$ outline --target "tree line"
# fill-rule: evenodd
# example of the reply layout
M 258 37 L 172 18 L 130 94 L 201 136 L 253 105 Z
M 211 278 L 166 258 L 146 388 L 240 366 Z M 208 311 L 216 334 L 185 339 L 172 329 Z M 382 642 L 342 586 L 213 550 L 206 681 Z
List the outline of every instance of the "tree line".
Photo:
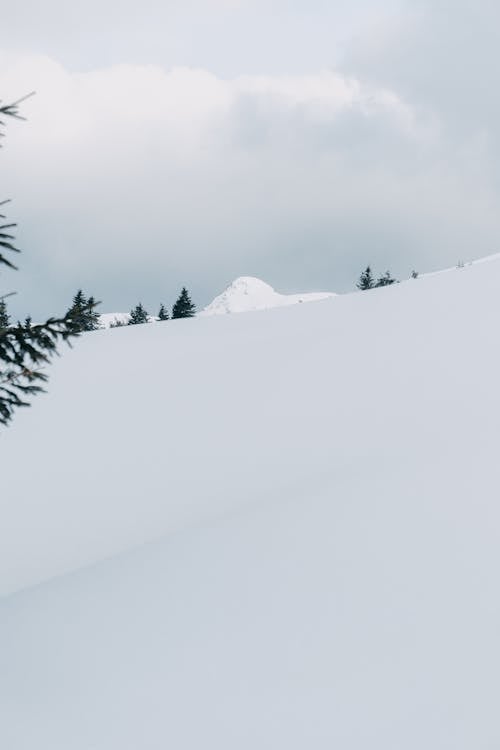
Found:
M 196 307 L 192 300 L 186 287 L 183 287 L 169 314 L 167 307 L 162 302 L 155 320 L 162 321 L 166 321 L 172 319 L 190 318 L 196 316 Z M 150 315 L 140 302 L 136 307 L 131 310 L 128 323 L 124 323 L 117 321 L 111 324 L 111 327 L 116 327 L 124 325 L 134 325 L 148 323 Z
M 152 319 L 159 321 L 166 321 L 172 319 L 190 318 L 196 315 L 196 307 L 191 298 L 187 289 L 183 287 L 170 313 L 165 305 L 161 304 L 157 316 L 151 316 L 141 302 L 130 310 L 128 322 L 123 321 L 117 318 L 109 324 L 111 328 L 148 323 Z M 73 322 L 74 329 L 78 332 L 83 332 L 96 330 L 102 327 L 99 315 L 96 311 L 97 302 L 93 296 L 87 297 L 83 290 L 78 290 L 74 297 L 68 312 Z
M 389 271 L 382 275 L 377 280 L 373 274 L 370 266 L 366 266 L 368 267 L 362 272 L 356 285 L 358 289 L 364 291 L 374 288 L 388 286 L 398 282 L 393 278 Z
M 165 305 L 161 304 L 157 316 L 151 316 L 141 303 L 132 308 L 127 322 L 117 319 L 110 324 L 111 328 L 148 323 L 151 319 L 159 321 L 163 321 L 194 317 L 196 313 L 196 307 L 190 297 L 188 290 L 183 287 L 170 313 Z M 87 297 L 83 290 L 78 290 L 74 296 L 71 304 L 67 311 L 66 316 L 68 320 L 68 329 L 76 334 L 101 329 L 102 325 L 100 319 L 100 315 L 96 310 L 98 303 L 94 296 Z M 8 329 L 12 327 L 11 320 L 5 299 L 0 299 L 0 329 Z M 23 325 L 19 323 L 16 325 L 25 327 L 27 330 L 32 328 L 31 317 L 27 317 Z
M 393 277 L 389 271 L 376 278 L 373 273 L 370 266 L 369 266 L 361 273 L 356 285 L 359 290 L 363 291 L 375 288 L 388 286 L 400 282 Z M 417 279 L 419 275 L 417 271 L 413 270 L 411 274 L 411 279 Z

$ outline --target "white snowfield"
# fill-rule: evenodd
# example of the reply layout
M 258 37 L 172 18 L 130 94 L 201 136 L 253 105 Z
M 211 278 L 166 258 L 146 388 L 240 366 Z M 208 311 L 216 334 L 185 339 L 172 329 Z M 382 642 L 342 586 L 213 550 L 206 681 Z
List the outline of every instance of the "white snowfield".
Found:
M 0 614 L 0 747 L 9 750 L 392 750 L 487 750 L 500 747 L 500 496 L 500 259 L 389 287 L 251 315 L 217 316 L 89 333 L 51 367 L 50 390 L 1 433 Z
M 278 293 L 268 284 L 258 278 L 242 276 L 236 279 L 224 292 L 219 295 L 207 306 L 201 311 L 200 316 L 226 314 L 261 310 L 321 300 L 335 296 L 335 294 L 322 292 L 318 293 L 293 294 L 287 295 Z

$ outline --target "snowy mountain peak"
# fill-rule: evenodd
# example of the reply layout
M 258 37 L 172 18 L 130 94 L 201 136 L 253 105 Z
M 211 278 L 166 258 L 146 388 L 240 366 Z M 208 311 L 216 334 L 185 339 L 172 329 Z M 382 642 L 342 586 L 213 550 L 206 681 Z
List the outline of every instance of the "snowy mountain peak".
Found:
M 249 276 L 241 276 L 231 283 L 226 292 L 227 293 L 231 292 L 236 293 L 236 292 L 244 294 L 269 293 L 274 293 L 274 289 L 270 285 L 258 278 Z
M 315 301 L 335 296 L 333 293 L 313 293 L 286 295 L 281 294 L 275 291 L 272 286 L 257 278 L 243 275 L 235 280 L 202 311 L 200 315 L 216 315 L 266 309 L 306 302 Z

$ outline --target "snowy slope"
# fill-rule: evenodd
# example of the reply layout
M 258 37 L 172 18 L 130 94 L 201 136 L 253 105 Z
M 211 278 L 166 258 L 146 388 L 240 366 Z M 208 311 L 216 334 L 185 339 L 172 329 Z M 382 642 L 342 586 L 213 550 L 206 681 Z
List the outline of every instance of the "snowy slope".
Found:
M 500 746 L 500 675 L 498 571 L 500 567 L 499 441 L 500 357 L 496 344 L 500 314 L 500 260 L 385 288 L 248 316 L 211 317 L 90 333 L 52 367 L 49 396 L 39 398 L 0 438 L 2 477 L 0 540 L 0 584 L 4 593 L 42 582 L 0 601 L 0 746 L 14 750 L 200 750 L 306 750 L 423 750 L 487 750 Z
M 116 324 L 118 322 L 124 324 L 128 324 L 130 317 L 130 313 L 123 313 L 117 312 L 115 313 L 103 313 L 99 315 L 99 323 L 101 327 L 106 329 L 110 327 L 112 324 Z
M 336 296 L 332 293 L 313 293 L 286 295 L 278 293 L 268 284 L 256 278 L 250 277 L 238 277 L 225 291 L 219 295 L 199 313 L 199 316 L 218 315 L 231 313 L 261 310 L 292 305 L 307 302 L 317 301 Z M 108 328 L 117 321 L 127 324 L 130 317 L 129 313 L 111 313 L 100 314 L 100 324 L 102 328 Z M 151 316 L 148 322 L 156 322 L 156 318 Z
M 320 300 L 335 296 L 333 293 L 312 293 L 288 295 L 284 295 L 277 292 L 268 284 L 254 277 L 239 277 L 223 292 L 219 295 L 207 306 L 203 310 L 199 315 L 217 315 L 268 309 L 275 307 L 279 307 Z
M 130 313 L 116 312 L 112 313 L 103 313 L 99 315 L 99 323 L 101 328 L 106 329 L 110 328 L 114 324 L 118 322 L 124 325 L 128 324 L 130 317 Z M 158 318 L 154 316 L 149 316 L 148 321 L 149 323 L 158 321 Z

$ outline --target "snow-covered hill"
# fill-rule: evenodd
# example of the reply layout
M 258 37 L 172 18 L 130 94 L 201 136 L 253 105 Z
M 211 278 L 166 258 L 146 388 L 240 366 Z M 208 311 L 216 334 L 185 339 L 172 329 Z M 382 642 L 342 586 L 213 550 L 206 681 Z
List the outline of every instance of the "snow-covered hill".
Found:
M 0 604 L 0 746 L 13 750 L 200 750 L 277 750 L 367 750 L 488 750 L 499 746 L 500 519 L 499 480 L 500 356 L 496 345 L 500 316 L 500 259 L 375 290 L 246 316 L 215 316 L 87 334 L 52 366 L 49 395 L 40 398 L 0 435 L 1 477 L 0 588 L 7 595 Z
M 313 293 L 286 295 L 278 293 L 268 284 L 256 278 L 250 277 L 239 277 L 222 293 L 218 296 L 198 314 L 199 317 L 213 315 L 262 310 L 321 300 L 336 296 L 332 293 Z M 100 314 L 100 324 L 102 328 L 108 328 L 117 322 L 124 324 L 128 323 L 130 313 L 111 313 Z M 158 318 L 150 317 L 149 322 L 155 322 Z
M 268 284 L 254 277 L 239 277 L 223 292 L 219 295 L 207 306 L 203 310 L 199 315 L 216 315 L 261 310 L 292 305 L 300 303 L 316 301 L 336 296 L 332 293 L 313 293 L 286 295 L 278 293 Z

